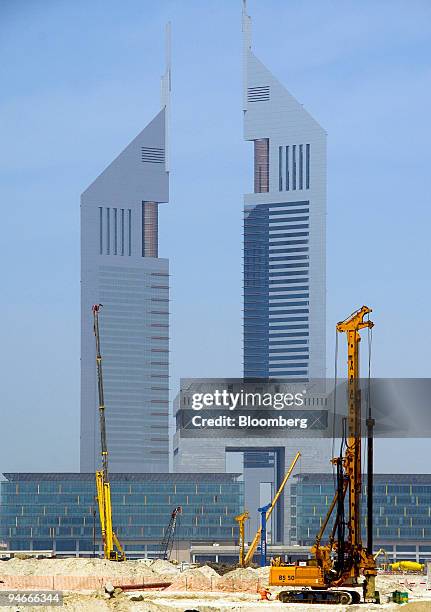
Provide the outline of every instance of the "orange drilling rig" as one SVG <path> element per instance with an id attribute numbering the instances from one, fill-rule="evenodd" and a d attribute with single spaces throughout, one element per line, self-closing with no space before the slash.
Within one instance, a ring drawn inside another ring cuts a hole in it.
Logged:
<path id="1" fill-rule="evenodd" d="M 375 590 L 376 565 L 372 549 L 372 443 L 374 422 L 369 411 L 367 418 L 368 456 L 367 547 L 363 545 L 361 533 L 361 518 L 360 505 L 362 488 L 361 443 L 361 395 L 359 381 L 359 356 L 360 330 L 373 327 L 373 323 L 369 319 L 370 308 L 364 306 L 336 326 L 337 332 L 346 333 L 348 350 L 348 412 L 346 426 L 346 435 L 341 443 L 340 456 L 331 460 L 337 471 L 337 484 L 334 496 L 311 551 L 313 558 L 293 563 L 275 562 L 270 569 L 270 585 L 297 587 L 302 589 L 291 589 L 279 592 L 279 600 L 283 602 L 342 604 L 359 603 L 361 598 L 357 590 L 346 588 L 359 585 L 359 577 L 363 576 L 362 587 L 365 601 L 373 602 L 378 600 L 378 594 Z M 332 516 L 335 515 L 327 544 L 322 544 L 322 539 Z"/>

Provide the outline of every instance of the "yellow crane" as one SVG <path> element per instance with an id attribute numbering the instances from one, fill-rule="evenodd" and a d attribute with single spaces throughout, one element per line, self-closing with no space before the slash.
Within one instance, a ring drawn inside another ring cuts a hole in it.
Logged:
<path id="1" fill-rule="evenodd" d="M 358 579 L 361 574 L 364 578 L 363 587 L 365 601 L 375 601 L 379 598 L 375 590 L 376 563 L 372 553 L 372 458 L 368 462 L 368 502 L 367 548 L 362 545 L 360 502 L 362 487 L 361 462 L 361 400 L 359 384 L 359 356 L 360 330 L 373 327 L 373 323 L 369 319 L 370 308 L 364 306 L 336 325 L 337 332 L 346 334 L 347 339 L 348 369 L 348 411 L 346 423 L 346 439 L 343 439 L 339 457 L 331 459 L 337 470 L 337 488 L 333 499 L 311 551 L 313 559 L 290 564 L 281 564 L 270 568 L 270 584 L 309 587 L 309 589 L 282 591 L 279 595 L 279 599 L 284 602 L 313 603 L 359 603 L 361 597 L 357 591 L 344 589 L 345 587 L 358 585 Z M 321 540 L 335 508 L 335 519 L 329 538 L 328 544 L 322 545 Z M 368 446 L 372 448 L 372 429 L 373 423 L 370 413 L 367 418 L 368 436 Z M 347 517 L 344 516 L 347 496 Z M 329 587 L 344 587 L 340 590 L 334 590 Z"/>
<path id="2" fill-rule="evenodd" d="M 239 531 L 239 563 L 240 567 L 244 567 L 245 553 L 245 523 L 250 517 L 248 511 L 245 512 L 235 517 L 235 519 L 238 523 Z"/>
<path id="3" fill-rule="evenodd" d="M 266 513 L 266 520 L 268 521 L 277 502 L 284 489 L 285 486 L 297 462 L 301 455 L 301 453 L 297 452 L 279 488 Z M 253 540 L 245 556 L 244 561 L 244 566 L 247 566 L 252 560 L 260 540 L 261 536 L 261 527 L 259 527 Z"/>
<path id="4" fill-rule="evenodd" d="M 96 472 L 96 480 L 97 498 L 105 559 L 116 561 L 121 561 L 125 560 L 125 554 L 123 549 L 113 528 L 112 518 L 111 492 L 110 487 L 108 467 L 108 453 L 106 435 L 105 410 L 101 348 L 100 344 L 99 321 L 99 314 L 102 304 L 97 304 L 92 307 L 93 317 L 93 326 L 96 343 L 96 359 L 98 386 L 99 412 L 101 443 L 102 469 Z"/>

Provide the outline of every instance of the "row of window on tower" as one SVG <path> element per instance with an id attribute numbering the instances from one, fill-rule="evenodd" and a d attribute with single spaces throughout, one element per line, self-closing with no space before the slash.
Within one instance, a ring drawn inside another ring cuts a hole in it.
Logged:
<path id="1" fill-rule="evenodd" d="M 128 208 L 106 207 L 99 207 L 99 255 L 109 255 L 132 256 L 132 210 Z M 158 204 L 155 202 L 142 202 L 142 218 L 141 222 L 142 230 L 142 257 L 158 257 Z"/>
<path id="2" fill-rule="evenodd" d="M 99 253 L 109 255 L 131 256 L 132 240 L 132 229 L 131 209 L 111 207 L 99 207 Z"/>
<path id="3" fill-rule="evenodd" d="M 278 147 L 278 191 L 287 191 L 306 190 L 310 188 L 310 144 L 296 144 L 281 146 Z M 259 193 L 270 192 L 269 177 L 269 160 L 270 150 L 268 138 L 254 140 L 254 192 Z"/>
<path id="4" fill-rule="evenodd" d="M 310 144 L 300 144 L 296 145 L 279 146 L 278 160 L 279 166 L 278 178 L 279 182 L 279 191 L 301 190 L 310 188 Z"/>

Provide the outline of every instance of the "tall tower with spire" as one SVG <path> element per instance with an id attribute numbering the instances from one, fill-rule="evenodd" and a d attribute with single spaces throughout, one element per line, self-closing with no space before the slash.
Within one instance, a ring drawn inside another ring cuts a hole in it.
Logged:
<path id="1" fill-rule="evenodd" d="M 244 195 L 244 376 L 250 378 L 308 379 L 325 377 L 326 259 L 325 226 L 326 204 L 326 134 L 320 125 L 271 73 L 253 53 L 251 41 L 251 22 L 244 0 L 243 11 L 243 89 L 244 139 L 253 142 L 254 158 L 254 179 L 253 192 Z"/>
<path id="2" fill-rule="evenodd" d="M 244 196 L 244 378 L 270 380 L 325 378 L 325 225 L 326 203 L 326 135 L 323 129 L 257 58 L 251 48 L 251 21 L 244 1 L 243 14 L 243 67 L 244 89 L 243 104 L 245 141 L 253 141 L 254 161 L 254 191 Z M 179 427 L 174 438 L 174 470 L 180 472 L 211 471 L 220 472 L 231 470 L 244 473 L 244 506 L 252 511 L 248 526 L 248 538 L 258 529 L 258 515 L 253 510 L 266 504 L 272 498 L 298 449 L 302 452 L 301 471 L 319 473 L 329 470 L 330 440 L 313 438 L 299 439 L 280 434 L 280 437 L 222 437 L 203 440 L 190 438 Z M 288 544 L 296 540 L 296 518 L 290 517 L 290 504 L 285 504 L 291 483 L 287 483 L 284 496 L 280 497 L 268 531 L 271 535 L 271 542 Z"/>
<path id="3" fill-rule="evenodd" d="M 104 304 L 100 320 L 101 345 L 104 362 L 106 416 L 111 472 L 167 472 L 169 457 L 168 426 L 169 400 L 169 261 L 158 256 L 158 207 L 169 200 L 168 121 L 171 85 L 170 28 L 168 23 L 166 39 L 166 70 L 161 81 L 161 109 L 153 119 L 81 195 L 81 423 L 80 464 L 81 472 L 93 472 L 99 461 L 99 442 L 96 369 L 91 307 L 96 303 Z"/>

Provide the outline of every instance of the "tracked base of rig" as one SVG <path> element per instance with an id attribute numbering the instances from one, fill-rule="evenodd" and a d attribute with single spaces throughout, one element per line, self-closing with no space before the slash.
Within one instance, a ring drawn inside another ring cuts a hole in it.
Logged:
<path id="1" fill-rule="evenodd" d="M 298 603 L 321 604 L 340 604 L 347 605 L 360 603 L 361 597 L 357 591 L 343 590 L 316 590 L 303 589 L 299 590 L 280 591 L 278 598 L 282 603 Z"/>

